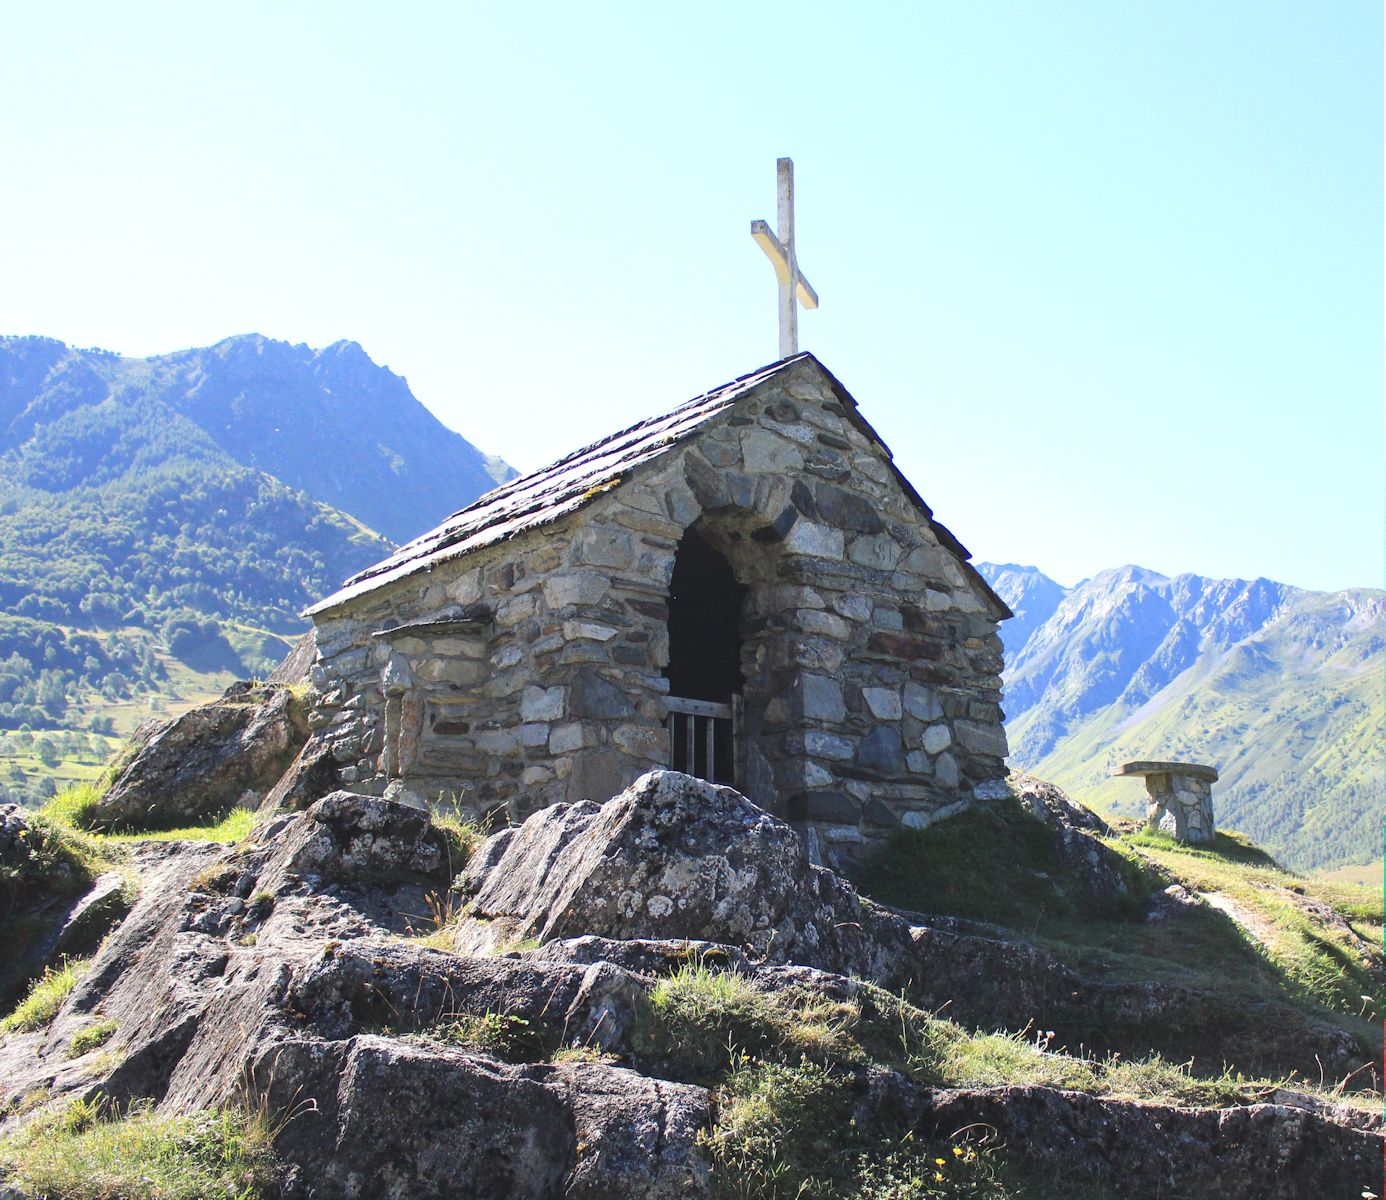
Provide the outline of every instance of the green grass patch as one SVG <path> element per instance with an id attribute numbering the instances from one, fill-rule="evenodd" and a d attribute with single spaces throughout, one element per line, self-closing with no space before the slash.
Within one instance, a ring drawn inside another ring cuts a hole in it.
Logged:
<path id="1" fill-rule="evenodd" d="M 238 807 L 231 810 L 219 820 L 207 825 L 189 826 L 163 830 L 106 834 L 102 836 L 112 844 L 123 844 L 154 841 L 162 842 L 185 841 L 232 843 L 242 841 L 250 835 L 258 823 L 258 815 L 254 809 Z"/>
<path id="2" fill-rule="evenodd" d="M 28 993 L 13 1012 L 0 1021 L 0 1033 L 33 1031 L 50 1023 L 89 967 L 90 959 L 65 960 L 59 968 L 47 967 L 42 975 L 32 983 Z"/>
<path id="3" fill-rule="evenodd" d="M 1218 897 L 1238 924 L 1238 937 L 1286 988 L 1303 999 L 1338 1014 L 1356 1017 L 1380 1016 L 1382 984 L 1382 907 L 1379 899 L 1350 884 L 1301 878 L 1284 870 L 1242 835 L 1223 832 L 1201 845 L 1179 843 L 1162 833 L 1142 830 L 1122 840 L 1180 879 L 1189 890 Z"/>
<path id="4" fill-rule="evenodd" d="M 68 1054 L 70 1058 L 80 1057 L 106 1044 L 117 1031 L 117 1023 L 109 1018 L 102 1018 L 78 1031 L 71 1039 Z"/>
<path id="5" fill-rule="evenodd" d="M 1058 857 L 1053 831 L 1017 803 L 1003 801 L 975 807 L 922 831 L 901 831 L 859 879 L 863 893 L 905 909 L 977 919 L 1009 929 L 1017 938 L 1037 944 L 1090 979 L 1117 982 L 1160 982 L 1197 988 L 1209 994 L 1198 1025 L 1182 1029 L 1166 1022 L 1156 1044 L 1168 1054 L 1199 1054 L 1201 1064 L 1220 1064 L 1218 1046 L 1235 1039 L 1247 1067 L 1269 1071 L 1277 1061 L 1296 1061 L 1297 1022 L 1336 1024 L 1359 1041 L 1364 1058 L 1379 1057 L 1379 1007 L 1383 986 L 1381 906 L 1378 899 L 1349 883 L 1297 878 L 1243 835 L 1225 831 L 1199 847 L 1177 843 L 1167 835 L 1140 828 L 1124 835 L 1094 839 L 1101 853 L 1118 856 L 1129 897 L 1114 904 L 1094 901 L 1075 872 Z M 1156 891 L 1174 881 L 1210 902 L 1168 909 L 1167 920 L 1143 919 Z M 1280 1006 L 1273 1036 L 1258 1037 L 1256 1010 L 1270 1001 Z M 1100 1045 L 1105 1031 L 1093 1030 L 1090 1037 Z"/>
<path id="6" fill-rule="evenodd" d="M 212 1110 L 185 1116 L 164 1116 L 138 1104 L 122 1113 L 100 1099 L 72 1102 L 57 1113 L 38 1117 L 19 1132 L 0 1140 L 0 1174 L 8 1173 L 10 1185 L 27 1194 L 60 1197 L 64 1200 L 254 1200 L 271 1192 L 274 1180 L 273 1127 L 264 1115 L 226 1110 Z"/>
<path id="7" fill-rule="evenodd" d="M 746 1055 L 795 1061 L 803 1057 L 813 1062 L 858 1065 L 870 1060 L 863 1043 L 875 1045 L 881 1038 L 857 1001 L 838 1002 L 797 988 L 767 993 L 756 989 L 744 975 L 693 961 L 657 983 L 639 1009 L 632 1041 L 639 1054 L 670 1065 L 687 1077 L 709 1083 L 721 1075 L 736 1057 Z"/>
<path id="8" fill-rule="evenodd" d="M 44 805 L 43 811 L 46 816 L 72 829 L 90 831 L 94 822 L 97 807 L 109 784 L 103 772 L 103 777 L 97 780 L 81 782 L 69 786 L 60 791 Z"/>
<path id="9" fill-rule="evenodd" d="M 476 823 L 465 820 L 455 814 L 442 814 L 434 812 L 431 817 L 432 828 L 441 836 L 449 878 L 453 878 L 464 869 L 472 856 L 487 836 Z"/>
<path id="10" fill-rule="evenodd" d="M 1115 1193 L 1072 1171 L 1061 1179 L 1048 1172 L 1019 1168 L 1006 1162 L 1004 1150 L 978 1130 L 946 1140 L 923 1140 L 906 1129 L 860 1124 L 855 1115 L 853 1090 L 847 1077 L 808 1060 L 793 1064 L 738 1058 L 718 1091 L 717 1120 L 702 1139 L 713 1161 L 714 1194 L 721 1200 L 1019 1200 L 1115 1200 Z"/>
<path id="11" fill-rule="evenodd" d="M 899 830 L 865 868 L 857 882 L 864 893 L 877 900 L 916 912 L 950 915 L 1032 929 L 1049 921 L 1078 918 L 1117 921 L 1135 919 L 1143 912 L 1150 885 L 1133 857 L 1123 872 L 1130 896 L 1118 901 L 1097 901 L 1058 855 L 1055 831 L 1013 798 L 979 804 L 923 830 Z"/>

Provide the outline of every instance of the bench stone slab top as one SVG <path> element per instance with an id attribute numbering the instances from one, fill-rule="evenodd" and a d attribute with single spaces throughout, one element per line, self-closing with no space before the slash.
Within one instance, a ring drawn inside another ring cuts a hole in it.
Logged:
<path id="1" fill-rule="evenodd" d="M 1178 775 L 1215 782 L 1219 779 L 1217 770 L 1212 766 L 1200 764 L 1163 761 L 1138 761 L 1127 762 L 1112 770 L 1112 776 L 1146 776 L 1162 774 Z"/>

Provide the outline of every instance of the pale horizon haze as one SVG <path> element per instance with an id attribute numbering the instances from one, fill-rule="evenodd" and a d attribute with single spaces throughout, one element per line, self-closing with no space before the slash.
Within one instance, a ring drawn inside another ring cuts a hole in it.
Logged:
<path id="1" fill-rule="evenodd" d="M 823 305 L 800 316 L 800 342 L 844 382 L 926 500 L 978 559 L 1033 564 L 1065 584 L 1129 562 L 1164 572 L 1272 578 L 1307 588 L 1382 586 L 1382 10 L 1375 4 L 1013 2 L 972 4 L 608 5 L 0 3 L 5 69 L 0 75 L 0 334 L 36 334 L 146 357 L 251 332 L 317 347 L 348 338 L 403 377 L 443 423 L 525 471 L 777 358 L 774 274 L 748 233 L 752 218 L 775 219 L 775 157 L 795 159 L 800 263 Z"/>

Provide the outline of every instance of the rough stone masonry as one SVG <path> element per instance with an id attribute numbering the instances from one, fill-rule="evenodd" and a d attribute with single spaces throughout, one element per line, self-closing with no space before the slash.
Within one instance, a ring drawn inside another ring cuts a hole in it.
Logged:
<path id="1" fill-rule="evenodd" d="M 731 636 L 735 680 L 724 689 L 734 720 L 735 760 L 722 780 L 801 829 L 818 859 L 838 863 L 899 825 L 922 827 L 1005 776 L 998 624 L 1011 613 L 970 564 L 967 552 L 925 505 L 841 385 L 811 356 L 799 354 L 498 488 L 310 609 L 318 647 L 312 682 L 312 755 L 331 754 L 343 784 L 355 790 L 458 805 L 475 816 L 502 812 L 514 820 L 555 802 L 610 797 L 651 767 L 671 766 L 670 686 L 688 652 L 670 632 L 680 599 L 670 591 L 680 560 L 725 568 L 736 618 L 698 634 L 712 643 Z M 691 659 L 719 654 L 722 647 L 697 645 Z M 701 604 L 718 602 L 696 578 Z"/>

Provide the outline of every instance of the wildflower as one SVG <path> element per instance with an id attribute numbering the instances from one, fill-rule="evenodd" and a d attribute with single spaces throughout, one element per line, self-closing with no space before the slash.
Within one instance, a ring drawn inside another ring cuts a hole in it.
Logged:
<path id="1" fill-rule="evenodd" d="M 955 1157 L 960 1157 L 963 1155 L 963 1151 L 960 1147 L 956 1145 L 952 1147 L 952 1152 Z"/>

